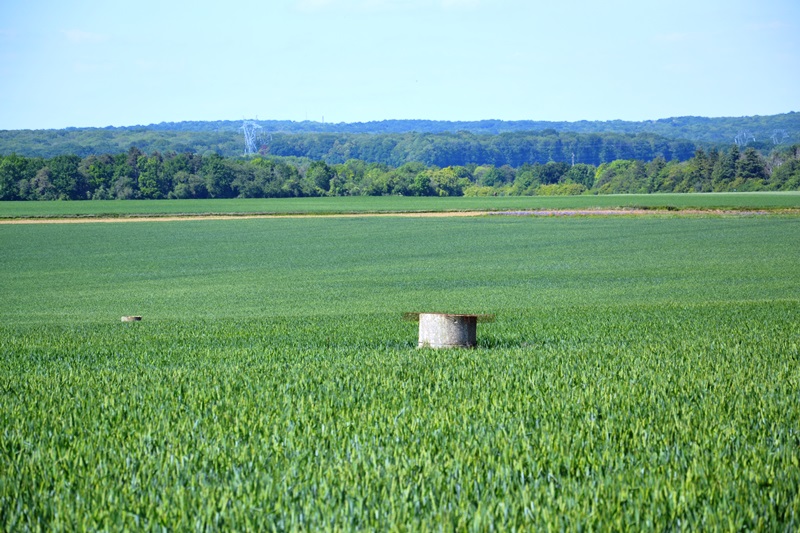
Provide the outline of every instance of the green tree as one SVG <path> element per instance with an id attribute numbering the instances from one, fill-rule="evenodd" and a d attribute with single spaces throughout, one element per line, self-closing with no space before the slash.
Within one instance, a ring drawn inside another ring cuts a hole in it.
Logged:
<path id="1" fill-rule="evenodd" d="M 543 165 L 534 165 L 534 170 L 539 172 L 539 182 L 543 184 L 552 184 L 559 183 L 570 168 L 569 163 L 550 161 Z"/>
<path id="2" fill-rule="evenodd" d="M 172 185 L 171 180 L 165 178 L 162 169 L 162 156 L 157 152 L 149 156 L 141 156 L 138 161 L 139 174 L 138 179 L 139 189 L 142 197 L 150 199 L 159 199 L 166 198 L 170 191 Z"/>
<path id="3" fill-rule="evenodd" d="M 306 171 L 306 179 L 314 186 L 321 190 L 323 195 L 324 194 L 330 191 L 331 182 L 336 175 L 334 169 L 332 168 L 323 161 L 313 161 Z"/>
<path id="4" fill-rule="evenodd" d="M 512 188 L 510 192 L 513 195 L 530 195 L 534 194 L 534 190 L 540 185 L 540 178 L 539 174 L 531 164 L 524 164 L 517 170 Z"/>
<path id="5" fill-rule="evenodd" d="M 139 197 L 138 182 L 139 169 L 138 164 L 140 157 L 144 155 L 143 152 L 133 145 L 126 153 L 118 154 L 114 159 L 113 196 L 118 199 L 131 199 Z"/>
<path id="6" fill-rule="evenodd" d="M 368 169 L 360 182 L 360 184 L 350 188 L 350 194 L 355 194 L 373 196 L 385 195 L 390 193 L 388 182 L 388 171 L 380 167 L 376 166 Z"/>
<path id="7" fill-rule="evenodd" d="M 181 170 L 176 172 L 172 179 L 173 185 L 173 190 L 167 195 L 171 198 L 184 199 L 195 198 L 200 199 L 208 197 L 208 193 L 205 180 L 200 176 L 196 174 L 191 174 L 185 170 Z"/>
<path id="8" fill-rule="evenodd" d="M 676 192 L 680 185 L 685 180 L 684 171 L 684 167 L 678 160 L 672 160 L 667 163 L 659 173 L 654 184 L 651 182 L 651 187 L 655 184 L 655 188 L 653 192 Z"/>
<path id="9" fill-rule="evenodd" d="M 667 164 L 665 158 L 659 155 L 647 164 L 645 169 L 647 182 L 647 192 L 652 193 L 658 189 L 658 184 L 659 176 Z"/>
<path id="10" fill-rule="evenodd" d="M 727 153 L 723 153 L 717 160 L 711 174 L 712 190 L 718 192 L 730 190 L 731 185 L 736 177 L 736 168 L 740 153 L 737 146 L 733 145 Z"/>
<path id="11" fill-rule="evenodd" d="M 28 179 L 26 159 L 15 154 L 0 158 L 0 200 L 15 200 L 20 199 L 19 190 L 19 185 L 21 181 Z"/>
<path id="12" fill-rule="evenodd" d="M 572 166 L 562 175 L 561 180 L 566 183 L 574 183 L 582 185 L 587 189 L 591 188 L 594 183 L 596 168 L 593 166 L 579 163 Z"/>
<path id="13" fill-rule="evenodd" d="M 796 190 L 800 189 L 800 160 L 796 159 L 792 159 L 783 163 L 773 171 L 770 181 L 776 190 Z"/>
<path id="14" fill-rule="evenodd" d="M 236 177 L 230 163 L 217 154 L 213 154 L 203 158 L 203 162 L 200 171 L 206 183 L 206 188 L 211 198 L 231 198 L 235 196 L 234 190 L 232 186 L 233 182 Z"/>
<path id="15" fill-rule="evenodd" d="M 596 178 L 594 189 L 597 193 L 604 194 L 637 193 L 645 193 L 649 190 L 650 183 L 648 179 L 645 166 L 643 162 L 638 160 L 617 160 L 611 163 L 602 165 L 597 169 Z"/>
<path id="16" fill-rule="evenodd" d="M 431 196 L 435 194 L 435 191 L 432 185 L 429 172 L 423 171 L 416 175 L 413 182 L 410 187 L 410 193 L 415 196 Z"/>
<path id="17" fill-rule="evenodd" d="M 92 155 L 83 160 L 80 167 L 81 172 L 86 176 L 89 189 L 93 192 L 101 188 L 108 189 L 112 186 L 114 174 L 114 158 L 110 155 L 107 154 L 98 156 Z"/>
<path id="18" fill-rule="evenodd" d="M 800 186 L 798 182 L 800 179 L 800 144 L 773 151 L 770 155 L 769 162 L 771 168 L 769 182 L 769 188 L 772 190 L 797 190 Z"/>
<path id="19" fill-rule="evenodd" d="M 59 192 L 53 184 L 51 180 L 52 172 L 47 165 L 39 170 L 31 181 L 31 199 L 42 200 L 54 200 L 59 198 Z"/>
<path id="20" fill-rule="evenodd" d="M 749 147 L 744 150 L 736 166 L 736 181 L 741 182 L 746 189 L 751 190 L 761 188 L 768 177 L 767 175 L 765 162 L 763 158 L 755 148 Z"/>
<path id="21" fill-rule="evenodd" d="M 697 149 L 695 153 L 694 157 L 687 162 L 684 171 L 684 178 L 677 188 L 677 192 L 710 192 L 712 189 L 712 177 L 713 163 L 703 149 Z"/>
<path id="22" fill-rule="evenodd" d="M 61 199 L 86 199 L 86 192 L 87 188 L 82 175 L 79 171 L 79 166 L 81 162 L 81 158 L 76 155 L 60 155 L 51 159 L 46 163 L 50 170 L 50 181 Z"/>

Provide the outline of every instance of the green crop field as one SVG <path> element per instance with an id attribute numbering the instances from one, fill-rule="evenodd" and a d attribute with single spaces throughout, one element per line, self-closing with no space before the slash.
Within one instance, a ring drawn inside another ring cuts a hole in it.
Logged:
<path id="1" fill-rule="evenodd" d="M 233 213 L 243 214 L 258 213 L 288 214 L 295 213 L 345 213 L 488 210 L 579 209 L 631 207 L 682 209 L 696 208 L 709 209 L 800 209 L 800 192 L 758 192 L 752 193 L 601 195 L 549 197 L 545 196 L 521 197 L 460 197 L 444 198 L 422 197 L 363 197 L 207 200 L 157 200 L 125 201 L 113 200 L 38 202 L 0 202 L 0 218 L 78 216 L 104 216 Z"/>
<path id="2" fill-rule="evenodd" d="M 532 530 L 798 530 L 800 518 L 800 216 L 783 214 L 684 216 L 664 213 L 643 216 L 419 218 L 382 217 L 168 221 L 164 222 L 0 225 L 0 527 L 4 530 Z M 491 313 L 496 320 L 478 325 L 477 349 L 417 350 L 417 324 L 403 320 L 404 311 Z M 216 212 L 291 212 L 297 208 L 277 204 L 230 204 Z M 55 216 L 68 213 L 38 205 L 13 216 Z M 355 210 L 333 203 L 310 210 L 329 212 Z M 120 316 L 136 314 L 142 322 L 121 323 Z M 442 210 L 418 204 L 403 209 Z"/>

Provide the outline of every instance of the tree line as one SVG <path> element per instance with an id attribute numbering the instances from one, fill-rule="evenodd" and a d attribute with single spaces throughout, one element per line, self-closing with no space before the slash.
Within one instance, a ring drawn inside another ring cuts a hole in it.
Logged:
<path id="1" fill-rule="evenodd" d="M 420 120 L 388 120 L 348 123 L 338 123 L 313 121 L 267 120 L 253 120 L 266 132 L 292 134 L 319 133 L 377 134 L 468 132 L 475 134 L 496 135 L 502 133 L 554 130 L 559 132 L 636 134 L 641 133 L 651 133 L 673 139 L 729 144 L 739 135 L 744 132 L 750 135 L 747 140 L 771 144 L 792 144 L 800 141 L 800 112 L 790 112 L 776 115 L 735 117 L 712 117 L 684 116 L 641 121 L 547 121 L 525 120 L 508 121 L 502 120 L 454 121 Z M 241 132 L 242 121 L 218 120 L 214 121 L 194 121 L 168 122 L 146 125 L 99 128 L 72 128 L 48 131 L 71 135 L 83 132 L 98 132 L 107 137 L 122 132 L 140 132 L 144 131 L 204 133 Z M 0 140 L 3 133 L 23 134 L 25 130 L 13 132 L 0 132 Z M 1 149 L 0 153 L 9 153 Z"/>
<path id="2" fill-rule="evenodd" d="M 549 161 L 598 165 L 620 159 L 638 159 L 649 161 L 660 156 L 668 160 L 688 160 L 700 145 L 687 141 L 670 139 L 647 133 L 628 135 L 611 133 L 599 134 L 559 133 L 553 129 L 534 132 L 513 132 L 494 135 L 478 135 L 468 132 L 425 134 L 414 133 L 379 135 L 363 135 L 332 133 L 320 133 L 300 135 L 274 135 L 260 148 L 263 155 L 306 157 L 334 164 L 344 163 L 351 158 L 397 166 L 412 162 L 439 167 L 477 165 L 510 166 L 516 168 L 526 164 L 544 164 Z"/>
<path id="3" fill-rule="evenodd" d="M 524 163 L 520 165 L 469 164 L 441 166 L 409 161 L 396 166 L 353 158 L 334 164 L 318 159 L 262 155 L 250 158 L 227 158 L 217 155 L 152 151 L 149 155 L 135 146 L 123 153 L 85 156 L 59 155 L 51 158 L 27 157 L 14 154 L 0 157 L 0 200 L 49 200 L 274 197 L 379 195 L 435 196 L 536 195 L 785 190 L 800 190 L 800 148 L 800 144 L 773 151 L 766 157 L 752 147 L 742 149 L 733 144 L 727 150 L 699 149 L 686 161 L 658 156 L 648 161 L 636 158 L 614 160 L 597 165 L 559 161 Z"/>
<path id="4" fill-rule="evenodd" d="M 351 133 L 267 133 L 262 130 L 255 148 L 263 156 L 305 157 L 335 165 L 353 158 L 397 167 L 414 161 L 442 167 L 469 164 L 519 167 L 524 164 L 545 163 L 552 160 L 597 165 L 619 159 L 637 158 L 648 161 L 660 155 L 667 160 L 690 158 L 696 149 L 707 146 L 688 141 L 671 139 L 649 133 L 628 134 L 559 132 L 551 129 L 539 131 L 510 132 L 493 135 L 467 132 L 361 134 Z M 204 155 L 219 154 L 226 158 L 243 155 L 245 147 L 242 132 L 233 130 L 205 131 L 134 129 L 99 129 L 37 130 L 0 132 L 0 153 L 49 158 L 65 154 L 74 154 L 82 157 L 123 152 L 134 146 L 147 153 L 189 152 Z"/>

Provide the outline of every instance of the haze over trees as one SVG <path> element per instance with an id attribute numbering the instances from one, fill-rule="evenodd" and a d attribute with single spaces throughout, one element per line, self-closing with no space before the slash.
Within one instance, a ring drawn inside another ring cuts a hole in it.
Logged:
<path id="1" fill-rule="evenodd" d="M 745 117 L 738 119 L 709 119 L 690 117 L 635 123 L 621 121 L 564 123 L 482 121 L 478 122 L 389 121 L 361 124 L 330 124 L 261 121 L 255 155 L 243 156 L 243 139 L 241 122 L 189 122 L 126 128 L 0 131 L 0 200 L 280 197 L 357 195 L 538 195 L 780 190 L 800 190 L 800 112 L 769 117 Z M 671 128 L 695 139 L 671 138 L 654 132 Z M 515 131 L 518 127 L 552 126 L 534 131 Z M 582 131 L 558 131 L 568 127 Z M 728 141 L 709 141 L 729 136 Z"/>
<path id="2" fill-rule="evenodd" d="M 648 160 L 660 155 L 666 159 L 688 160 L 697 148 L 726 148 L 734 143 L 767 152 L 775 147 L 800 143 L 800 113 L 793 112 L 774 116 L 726 118 L 680 117 L 653 121 L 561 122 L 488 120 L 471 122 L 400 120 L 346 124 L 280 121 L 252 121 L 260 127 L 259 147 L 272 155 L 307 157 L 324 160 L 331 165 L 352 158 L 398 166 L 411 161 L 440 166 L 472 163 L 514 166 L 552 161 L 575 162 L 597 165 L 617 159 L 638 158 Z M 165 123 L 144 126 L 96 128 L 69 128 L 61 130 L 0 130 L 0 153 L 47 158 L 67 154 L 83 156 L 124 152 L 134 145 L 145 152 L 189 152 L 204 155 L 215 153 L 227 157 L 243 155 L 242 121 Z"/>

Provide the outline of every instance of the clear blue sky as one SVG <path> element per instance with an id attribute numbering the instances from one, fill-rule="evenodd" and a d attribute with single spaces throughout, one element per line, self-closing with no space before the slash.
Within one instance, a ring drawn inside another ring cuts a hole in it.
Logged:
<path id="1" fill-rule="evenodd" d="M 796 0 L 610 0 L 602 2 L 570 0 L 243 0 L 228 2 L 149 0 L 126 2 L 103 0 L 3 0 L 0 6 L 0 130 L 144 124 L 188 120 L 237 120 L 245 118 L 356 122 L 390 119 L 477 120 L 644 120 L 680 116 L 748 116 L 800 111 L 800 3 Z"/>

